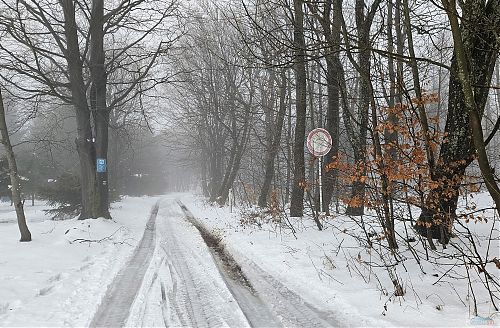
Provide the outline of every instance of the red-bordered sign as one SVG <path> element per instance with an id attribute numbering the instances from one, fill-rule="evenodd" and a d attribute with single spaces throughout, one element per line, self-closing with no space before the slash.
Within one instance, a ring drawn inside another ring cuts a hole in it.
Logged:
<path id="1" fill-rule="evenodd" d="M 325 156 L 330 150 L 332 145 L 332 138 L 329 132 L 322 128 L 316 128 L 309 133 L 307 139 L 307 147 L 310 153 L 317 157 Z"/>

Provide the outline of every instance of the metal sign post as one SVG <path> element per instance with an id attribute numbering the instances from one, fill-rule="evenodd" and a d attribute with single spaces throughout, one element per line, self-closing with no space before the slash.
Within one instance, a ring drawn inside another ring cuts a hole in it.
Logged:
<path id="1" fill-rule="evenodd" d="M 320 202 L 320 206 L 319 211 L 323 213 L 323 208 L 322 177 L 322 168 L 323 164 L 322 157 L 327 154 L 330 150 L 332 146 L 332 139 L 330 133 L 326 130 L 322 128 L 316 128 L 309 133 L 307 139 L 307 147 L 310 152 L 313 156 L 318 157 L 319 185 Z"/>
<path id="2" fill-rule="evenodd" d="M 319 195 L 320 199 L 319 210 L 321 212 L 323 212 L 323 202 L 322 183 L 322 156 L 320 156 L 318 162 L 319 180 Z"/>
<path id="3" fill-rule="evenodd" d="M 229 189 L 229 193 L 228 197 L 229 199 L 230 213 L 232 213 L 233 203 L 233 197 L 234 197 L 232 188 Z"/>

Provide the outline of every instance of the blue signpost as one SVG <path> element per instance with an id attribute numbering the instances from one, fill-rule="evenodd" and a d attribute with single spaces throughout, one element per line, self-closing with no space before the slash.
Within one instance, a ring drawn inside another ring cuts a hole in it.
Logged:
<path id="1" fill-rule="evenodd" d="M 106 172 L 106 159 L 98 158 L 97 157 L 96 163 L 96 167 L 97 173 L 102 173 Z"/>

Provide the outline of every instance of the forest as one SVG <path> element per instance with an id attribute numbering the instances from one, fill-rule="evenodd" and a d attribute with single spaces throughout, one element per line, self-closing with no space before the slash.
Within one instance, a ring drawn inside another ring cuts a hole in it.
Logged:
<path id="1" fill-rule="evenodd" d="M 110 205 L 124 195 L 155 195 L 174 191 L 198 190 L 210 204 L 246 207 L 249 215 L 241 220 L 248 225 L 276 224 L 295 235 L 298 220 L 312 221 L 316 230 L 337 229 L 339 234 L 346 234 L 374 259 L 358 263 L 365 268 L 383 267 L 394 289 L 386 294 L 398 298 L 410 292 L 399 274 L 411 260 L 424 272 L 425 262 L 440 268 L 448 281 L 464 281 L 476 315 L 482 301 L 497 313 L 500 302 L 499 216 L 500 212 L 499 148 L 500 108 L 500 0 L 267 0 L 111 0 L 0 0 L 0 131 L 5 154 L 0 162 L 1 180 L 0 196 L 11 198 L 17 212 L 22 242 L 32 239 L 23 211 L 33 197 L 50 202 L 55 218 L 110 218 Z M 324 128 L 331 137 L 331 146 L 325 156 L 314 156 L 307 148 L 307 135 L 315 128 Z M 341 217 L 350 229 L 336 222 Z"/>

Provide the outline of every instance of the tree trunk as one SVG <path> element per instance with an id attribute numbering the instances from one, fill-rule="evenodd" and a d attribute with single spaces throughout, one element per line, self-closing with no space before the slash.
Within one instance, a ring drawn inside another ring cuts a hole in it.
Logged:
<path id="1" fill-rule="evenodd" d="M 75 16 L 75 9 L 73 0 L 61 0 L 60 3 L 63 9 L 65 19 L 64 26 L 67 46 L 66 57 L 68 65 L 68 72 L 72 97 L 72 101 L 75 108 L 77 127 L 77 138 L 75 142 L 79 156 L 80 168 L 80 177 L 82 210 L 80 216 L 81 219 L 92 218 L 96 218 L 100 216 L 99 207 L 99 189 L 97 188 L 96 171 L 96 160 L 95 139 L 93 135 L 90 121 L 90 113 L 87 102 L 85 89 L 85 85 L 83 79 L 83 65 L 80 55 L 77 26 Z"/>
<path id="2" fill-rule="evenodd" d="M 459 67 L 456 55 L 454 55 L 451 63 L 449 89 L 448 112 L 445 129 L 447 142 L 443 143 L 432 180 L 441 182 L 427 196 L 416 226 L 417 231 L 422 235 L 438 239 L 444 244 L 448 243 L 450 234 L 456 215 L 456 211 L 459 194 L 458 190 L 464 176 L 466 167 L 473 161 L 474 149 L 471 136 L 470 112 L 465 101 L 465 96 L 459 75 Z M 477 113 L 481 119 L 487 101 L 489 90 L 496 60 L 498 56 L 498 40 L 496 35 L 500 32 L 500 13 L 498 9 L 500 5 L 500 0 L 489 1 L 487 6 L 481 8 L 480 1 L 470 1 L 464 11 L 462 25 L 460 29 L 465 53 L 468 54 L 471 84 L 473 90 Z"/>
<path id="3" fill-rule="evenodd" d="M 294 170 L 290 209 L 290 216 L 297 217 L 303 216 L 304 203 L 305 171 L 304 146 L 305 136 L 306 112 L 306 96 L 307 90 L 306 79 L 305 56 L 304 19 L 303 4 L 303 0 L 294 0 L 294 32 L 295 54 L 295 61 L 294 65 L 296 82 L 296 118 L 294 144 L 293 150 L 294 162 Z"/>
<path id="4" fill-rule="evenodd" d="M 95 136 L 96 160 L 104 160 L 107 166 L 109 113 L 107 106 L 107 95 L 106 91 L 107 81 L 107 75 L 105 69 L 104 36 L 103 28 L 104 20 L 104 0 L 92 0 L 92 6 L 90 32 L 91 44 L 90 55 L 90 69 L 91 87 L 90 91 L 91 103 L 91 108 L 95 125 Z M 106 167 L 104 172 L 96 172 L 96 190 L 98 194 L 97 216 L 107 218 L 111 218 L 109 211 L 109 197 L 108 168 Z"/>
<path id="5" fill-rule="evenodd" d="M 221 167 L 223 152 L 221 147 L 223 147 L 222 143 L 218 143 L 218 138 L 214 142 L 215 144 L 211 151 L 210 160 L 210 180 L 209 184 L 210 196 L 210 202 L 213 202 L 217 200 L 218 192 L 220 188 L 222 181 L 222 169 Z"/>
<path id="6" fill-rule="evenodd" d="M 399 122 L 397 117 L 392 110 L 395 106 L 395 100 L 397 87 L 396 78 L 396 74 L 393 55 L 394 50 L 393 37 L 393 21 L 394 17 L 393 12 L 393 5 L 392 1 L 388 1 L 387 6 L 387 37 L 388 45 L 387 49 L 390 55 L 387 57 L 388 63 L 389 89 L 388 105 L 389 109 L 387 120 L 393 127 L 398 126 Z M 384 139 L 387 151 L 387 152 L 392 160 L 397 160 L 397 152 L 398 134 L 396 129 L 384 129 Z M 396 24 L 396 31 L 402 27 L 398 24 Z M 395 15 L 399 15 L 399 10 L 397 10 Z M 399 38 L 396 38 L 396 42 L 400 42 Z M 394 20 L 399 24 L 399 19 Z"/>
<path id="7" fill-rule="evenodd" d="M 421 88 L 420 79 L 417 62 L 415 55 L 413 40 L 413 34 L 411 28 L 408 0 L 403 0 L 403 6 L 404 18 L 408 40 L 408 48 L 410 56 L 410 65 L 412 69 L 413 87 L 415 91 L 415 95 L 418 100 L 417 106 L 417 110 L 421 127 L 422 129 L 424 140 L 424 144 L 429 170 L 433 173 L 435 164 L 434 153 L 431 146 L 431 138 L 427 116 L 424 103 L 422 100 L 423 93 Z"/>
<path id="8" fill-rule="evenodd" d="M 345 123 L 350 135 L 354 156 L 355 165 L 360 165 L 362 178 L 366 175 L 366 165 L 365 167 L 369 112 L 370 102 L 373 96 L 372 91 L 370 77 L 371 64 L 370 60 L 371 56 L 370 33 L 371 26 L 376 12 L 380 4 L 381 0 L 375 0 L 365 14 L 365 2 L 361 0 L 356 0 L 355 6 L 356 26 L 358 41 L 357 41 L 359 50 L 357 63 L 353 57 L 350 47 L 347 54 L 349 59 L 359 74 L 359 98 L 357 115 L 358 133 L 355 134 L 349 121 L 349 117 L 344 118 Z M 346 215 L 359 216 L 364 215 L 365 191 L 365 184 L 363 180 L 354 180 L 351 191 L 351 202 L 346 211 Z M 342 28 L 345 41 L 348 45 L 349 41 L 348 32 L 342 17 L 340 14 L 342 21 Z M 336 6 L 339 13 L 342 13 L 339 2 Z M 345 83 L 342 81 L 343 94 L 345 94 Z"/>
<path id="9" fill-rule="evenodd" d="M 293 183 L 291 176 L 292 176 L 292 168 L 293 170 L 292 161 L 292 149 L 291 145 L 292 133 L 292 83 L 288 83 L 287 92 L 287 100 L 288 98 L 287 107 L 287 139 L 286 137 L 287 142 L 286 147 L 287 145 L 286 160 L 287 158 L 286 173 L 286 182 L 285 199 L 285 203 L 291 200 L 291 193 L 290 188 Z M 291 81 L 291 74 L 288 70 L 287 77 L 287 81 Z"/>
<path id="10" fill-rule="evenodd" d="M 203 194 L 206 198 L 210 196 L 207 179 L 207 164 L 206 160 L 208 157 L 205 150 L 200 151 L 202 156 L 201 155 L 200 161 L 202 166 L 201 169 L 201 178 L 202 190 Z"/>
<path id="11" fill-rule="evenodd" d="M 332 1 L 330 0 L 325 4 L 325 8 L 322 26 L 325 37 L 329 45 L 326 56 L 327 71 L 326 75 L 328 96 L 326 120 L 326 128 L 332 138 L 332 148 L 325 156 L 324 160 L 323 170 L 323 208 L 328 216 L 330 213 L 330 204 L 335 192 L 335 200 L 338 196 L 338 169 L 332 169 L 324 170 L 324 168 L 337 159 L 339 148 L 339 139 L 340 135 L 339 131 L 340 113 L 340 84 L 339 77 L 341 73 L 340 48 L 341 23 L 338 10 L 339 6 L 332 7 Z M 333 20 L 330 26 L 330 13 L 333 8 Z"/>
<path id="12" fill-rule="evenodd" d="M 500 214 L 500 189 L 497 184 L 486 152 L 481 119 L 480 111 L 477 107 L 476 101 L 469 70 L 468 64 L 470 61 L 467 56 L 462 38 L 458 21 L 455 0 L 442 0 L 443 5 L 448 9 L 447 12 L 449 18 L 454 41 L 454 47 L 458 70 L 458 77 L 465 97 L 464 101 L 470 116 L 470 125 L 472 132 L 473 143 L 477 154 L 479 166 L 488 191 L 495 204 L 498 214 Z M 490 63 L 493 72 L 495 64 L 495 60 Z"/>
<path id="13" fill-rule="evenodd" d="M 286 93 L 287 83 L 285 70 L 282 70 L 280 75 L 281 77 L 281 82 L 279 94 L 279 105 L 278 114 L 274 126 L 275 128 L 270 147 L 267 152 L 265 163 L 265 175 L 264 180 L 259 197 L 258 204 L 261 207 L 266 207 L 270 191 L 275 169 L 274 165 L 276 157 L 280 148 L 281 136 L 286 110 Z"/>
<path id="14" fill-rule="evenodd" d="M 371 53 L 369 49 L 369 36 L 365 33 L 369 33 L 364 28 L 360 29 L 359 42 L 361 50 L 359 54 L 360 84 L 360 98 L 358 106 L 358 116 L 359 120 L 358 133 L 358 138 L 353 141 L 354 159 L 356 165 L 360 165 L 362 168 L 361 176 L 365 176 L 366 172 L 365 166 L 368 125 L 368 118 L 371 95 L 370 78 L 370 59 Z M 364 215 L 365 189 L 365 183 L 361 180 L 354 180 L 351 191 L 351 199 L 356 201 L 351 203 L 346 210 L 346 215 L 359 216 Z"/>
<path id="15" fill-rule="evenodd" d="M 251 109 L 248 105 L 247 111 L 245 115 L 244 122 L 244 127 L 242 135 L 239 142 L 236 139 L 236 144 L 232 151 L 230 164 L 227 168 L 226 179 L 225 177 L 224 182 L 221 187 L 217 201 L 221 204 L 225 203 L 229 195 L 229 191 L 232 187 L 236 178 L 238 172 L 240 168 L 241 162 L 248 140 L 250 129 L 250 124 L 249 122 Z"/>
<path id="16" fill-rule="evenodd" d="M 0 88 L 0 123 L 1 143 L 3 144 L 8 163 L 11 186 L 12 202 L 14 204 L 19 228 L 21 236 L 20 241 L 23 242 L 28 242 L 32 240 L 30 232 L 27 225 L 23 207 L 23 202 L 21 198 L 20 183 L 20 179 L 17 170 L 17 166 L 15 157 L 10 140 L 5 117 L 5 111 L 3 101 L 3 97 Z"/>

